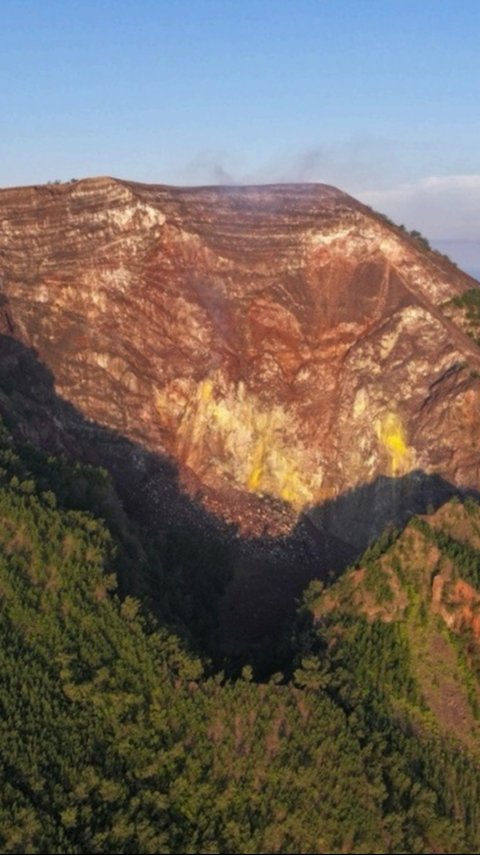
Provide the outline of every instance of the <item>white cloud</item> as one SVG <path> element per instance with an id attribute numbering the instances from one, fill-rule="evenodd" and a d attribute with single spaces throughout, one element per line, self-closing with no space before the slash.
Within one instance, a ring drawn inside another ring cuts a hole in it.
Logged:
<path id="1" fill-rule="evenodd" d="M 429 176 L 412 183 L 404 184 L 389 189 L 362 191 L 357 194 L 361 200 L 391 217 L 396 223 L 404 223 L 409 229 L 416 228 L 431 239 L 480 240 L 480 174 L 459 174 L 446 176 Z"/>

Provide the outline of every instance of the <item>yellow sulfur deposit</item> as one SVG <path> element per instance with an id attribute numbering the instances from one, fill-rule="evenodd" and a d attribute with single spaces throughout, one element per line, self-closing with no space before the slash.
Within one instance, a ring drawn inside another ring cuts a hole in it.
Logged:
<path id="1" fill-rule="evenodd" d="M 388 412 L 376 423 L 377 435 L 382 445 L 390 457 L 391 475 L 404 474 L 411 466 L 411 460 L 412 454 L 406 440 L 405 431 L 400 418 L 395 412 Z"/>
<path id="2" fill-rule="evenodd" d="M 211 399 L 212 395 L 213 388 L 213 384 L 210 379 L 206 379 L 200 383 L 199 388 L 199 395 L 202 401 L 206 403 Z"/>
<path id="3" fill-rule="evenodd" d="M 251 491 L 257 491 L 260 486 L 263 472 L 265 451 L 264 450 L 264 439 L 261 437 L 255 445 L 251 459 L 251 468 L 248 476 L 247 483 L 248 489 Z"/>
<path id="4" fill-rule="evenodd" d="M 167 414 L 176 418 L 176 434 L 177 450 L 186 464 L 206 478 L 220 476 L 249 491 L 278 497 L 299 509 L 313 502 L 321 488 L 322 470 L 314 456 L 298 439 L 298 426 L 287 409 L 278 404 L 270 407 L 240 385 L 226 384 L 214 376 L 206 378 L 196 385 L 185 386 L 180 393 L 173 386 L 156 393 L 156 409 L 163 420 Z M 209 461 L 209 468 L 205 467 L 205 461 Z"/>

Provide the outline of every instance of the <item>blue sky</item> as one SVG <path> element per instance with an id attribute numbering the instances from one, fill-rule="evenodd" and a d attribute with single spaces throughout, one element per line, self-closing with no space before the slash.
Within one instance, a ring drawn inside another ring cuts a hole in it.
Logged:
<path id="1" fill-rule="evenodd" d="M 105 174 L 158 183 L 213 183 L 287 181 L 326 181 L 358 196 L 433 237 L 475 241 L 480 238 L 480 1 L 472 0 L 239 0 L 1 0 L 0 105 L 0 186 Z"/>

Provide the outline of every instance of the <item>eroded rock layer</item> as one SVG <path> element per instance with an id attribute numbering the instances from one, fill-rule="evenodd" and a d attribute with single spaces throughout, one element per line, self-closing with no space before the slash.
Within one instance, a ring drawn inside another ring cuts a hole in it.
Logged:
<path id="1" fill-rule="evenodd" d="M 74 405 L 86 417 L 177 463 L 183 487 L 216 513 L 251 534 L 287 532 L 302 514 L 340 496 L 383 477 L 400 478 L 412 471 L 435 475 L 461 488 L 479 487 L 480 382 L 477 378 L 480 350 L 443 310 L 451 299 L 471 287 L 474 281 L 344 193 L 324 185 L 178 189 L 136 184 L 105 178 L 52 186 L 0 191 L 0 270 L 4 332 L 35 349 L 54 377 L 57 394 Z M 342 517 L 338 534 L 355 544 L 355 533 Z"/>

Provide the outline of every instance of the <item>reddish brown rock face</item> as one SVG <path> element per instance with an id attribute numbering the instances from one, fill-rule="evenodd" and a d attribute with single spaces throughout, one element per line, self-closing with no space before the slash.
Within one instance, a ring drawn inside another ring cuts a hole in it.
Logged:
<path id="1" fill-rule="evenodd" d="M 459 487 L 480 487 L 480 385 L 474 374 L 480 363 L 478 348 L 441 309 L 452 297 L 473 285 L 473 281 L 342 192 L 324 185 L 178 189 L 134 184 L 110 179 L 97 179 L 57 186 L 0 191 L 0 289 L 8 301 L 3 330 L 33 347 L 54 375 L 57 393 L 87 417 L 178 463 L 185 490 L 201 494 L 207 507 L 251 533 L 284 531 L 294 525 L 300 513 L 383 476 L 403 476 L 414 470 L 439 475 Z M 351 543 L 356 537 L 342 518 L 337 526 Z"/>

